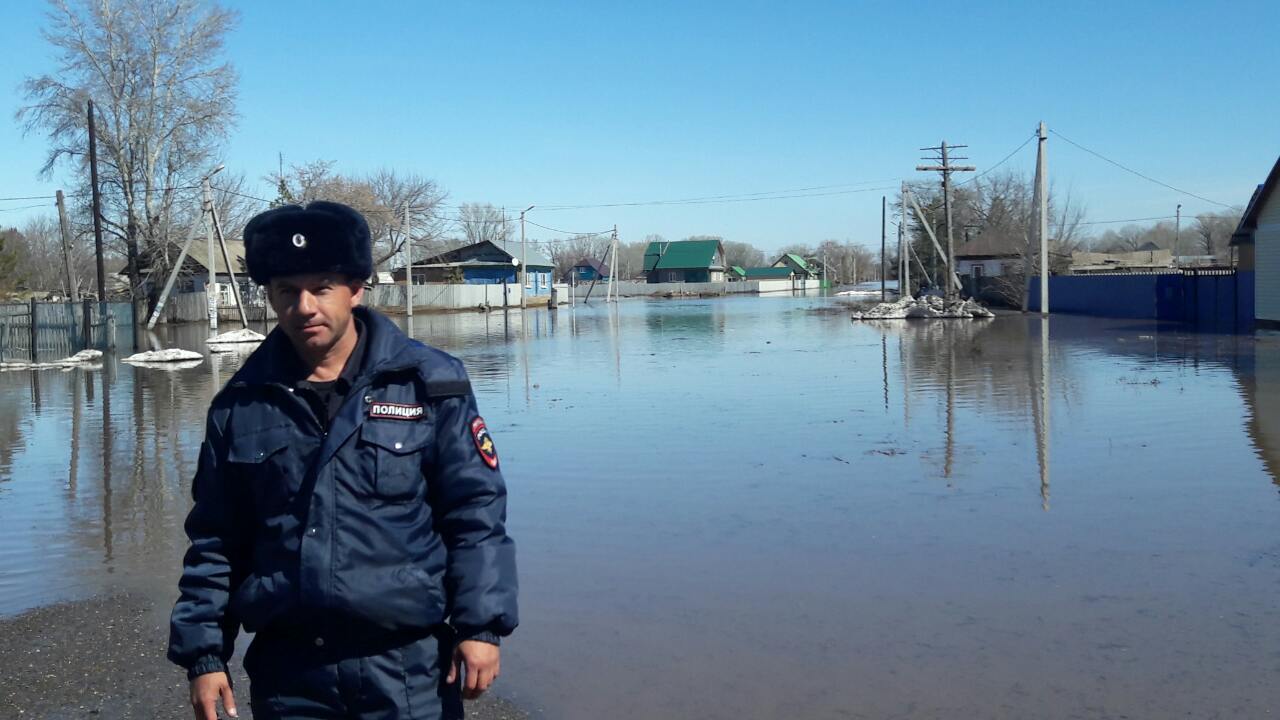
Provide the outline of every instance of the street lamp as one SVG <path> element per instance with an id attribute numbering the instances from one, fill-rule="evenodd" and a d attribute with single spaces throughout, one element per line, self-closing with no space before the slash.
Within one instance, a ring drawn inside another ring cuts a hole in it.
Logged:
<path id="1" fill-rule="evenodd" d="M 520 220 L 522 251 L 522 256 L 520 261 L 522 282 L 521 285 L 521 307 L 523 310 L 526 306 L 526 299 L 525 286 L 528 282 L 527 273 L 527 244 L 525 234 L 525 214 L 534 208 L 534 204 L 530 206 L 520 212 Z"/>

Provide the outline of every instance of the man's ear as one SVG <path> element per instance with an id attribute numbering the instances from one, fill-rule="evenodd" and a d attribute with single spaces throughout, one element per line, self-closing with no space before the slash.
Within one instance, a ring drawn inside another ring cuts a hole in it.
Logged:
<path id="1" fill-rule="evenodd" d="M 352 292 L 351 299 L 351 307 L 354 308 L 360 305 L 365 291 L 365 283 L 361 280 L 350 280 L 348 285 Z"/>

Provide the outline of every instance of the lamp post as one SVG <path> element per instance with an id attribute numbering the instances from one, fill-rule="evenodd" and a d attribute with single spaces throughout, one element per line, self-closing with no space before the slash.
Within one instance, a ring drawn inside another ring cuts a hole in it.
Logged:
<path id="1" fill-rule="evenodd" d="M 520 212 L 520 222 L 522 249 L 522 256 L 520 260 L 521 294 L 521 307 L 523 310 L 526 306 L 526 296 L 525 287 L 528 283 L 527 272 L 527 245 L 525 233 L 525 214 L 534 208 L 533 204 Z"/>

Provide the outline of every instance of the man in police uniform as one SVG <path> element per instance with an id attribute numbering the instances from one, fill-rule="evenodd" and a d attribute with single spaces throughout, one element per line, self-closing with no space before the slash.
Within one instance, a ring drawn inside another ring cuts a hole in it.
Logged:
<path id="1" fill-rule="evenodd" d="M 240 626 L 256 634 L 243 662 L 251 680 L 251 704 L 255 718 L 461 718 L 463 697 L 474 698 L 487 689 L 499 672 L 499 640 L 517 626 L 515 546 L 504 530 L 506 493 L 497 455 L 460 360 L 410 339 L 384 316 L 360 306 L 364 280 L 372 274 L 370 231 L 362 215 L 342 204 L 315 202 L 272 209 L 251 219 L 244 234 L 249 275 L 266 288 L 279 324 L 212 402 L 193 486 L 194 505 L 185 524 L 190 543 L 172 617 L 169 658 L 187 670 L 196 720 L 215 720 L 218 701 L 232 718 L 238 715 L 226 670 Z"/>

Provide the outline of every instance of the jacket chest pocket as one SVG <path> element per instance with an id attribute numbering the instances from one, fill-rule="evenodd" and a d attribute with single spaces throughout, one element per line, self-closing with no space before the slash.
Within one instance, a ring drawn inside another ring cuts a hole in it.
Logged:
<path id="1" fill-rule="evenodd" d="M 300 489 L 302 471 L 294 453 L 289 450 L 290 446 L 296 439 L 290 428 L 285 426 L 241 433 L 229 441 L 227 459 L 251 495 L 260 520 L 265 521 L 286 511 L 290 501 Z"/>
<path id="2" fill-rule="evenodd" d="M 373 470 L 367 486 L 372 497 L 387 502 L 408 502 L 425 498 L 426 480 L 422 470 L 424 463 L 428 462 L 434 436 L 434 427 L 430 420 L 425 418 L 411 421 L 381 419 L 367 419 L 361 427 L 360 440 L 366 459 L 365 467 Z"/>

